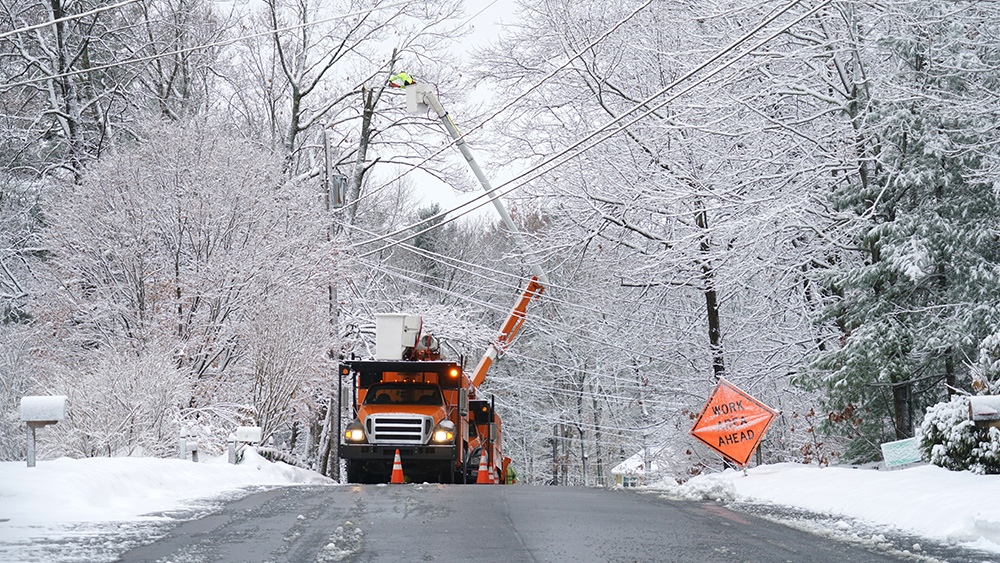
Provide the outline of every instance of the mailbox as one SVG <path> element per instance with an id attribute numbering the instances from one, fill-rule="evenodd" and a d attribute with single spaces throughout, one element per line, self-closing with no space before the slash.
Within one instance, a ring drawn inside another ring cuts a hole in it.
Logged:
<path id="1" fill-rule="evenodd" d="M 262 429 L 259 427 L 238 427 L 234 433 L 229 436 L 229 463 L 236 464 L 242 459 L 242 452 L 244 447 L 248 444 L 255 443 L 260 444 L 262 437 Z"/>
<path id="2" fill-rule="evenodd" d="M 34 467 L 36 454 L 36 429 L 48 425 L 55 424 L 65 419 L 67 396 L 28 396 L 22 397 L 20 405 L 21 415 L 21 421 L 27 424 L 27 467 Z"/>
<path id="3" fill-rule="evenodd" d="M 978 426 L 1000 426 L 1000 396 L 992 395 L 990 396 L 970 396 L 969 401 L 970 419 Z"/>
<path id="4" fill-rule="evenodd" d="M 235 434 L 235 438 L 237 442 L 252 443 L 260 443 L 262 436 L 262 431 L 260 427 L 237 427 Z"/>

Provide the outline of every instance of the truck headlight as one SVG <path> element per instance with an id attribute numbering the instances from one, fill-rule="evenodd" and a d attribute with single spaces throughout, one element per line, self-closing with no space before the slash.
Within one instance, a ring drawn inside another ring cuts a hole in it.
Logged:
<path id="1" fill-rule="evenodd" d="M 357 443 L 365 442 L 366 438 L 362 423 L 356 419 L 348 425 L 344 435 L 346 442 Z"/>
<path id="2" fill-rule="evenodd" d="M 432 442 L 439 443 L 450 443 L 454 441 L 455 433 L 455 424 L 448 419 L 444 419 L 436 425 L 431 435 Z"/>

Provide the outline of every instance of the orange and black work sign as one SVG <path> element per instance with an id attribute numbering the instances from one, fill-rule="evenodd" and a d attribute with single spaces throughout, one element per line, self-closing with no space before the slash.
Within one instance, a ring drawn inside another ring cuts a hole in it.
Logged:
<path id="1" fill-rule="evenodd" d="M 718 452 L 727 459 L 741 466 L 745 466 L 767 429 L 776 412 L 724 380 L 720 380 L 691 430 L 690 434 Z"/>

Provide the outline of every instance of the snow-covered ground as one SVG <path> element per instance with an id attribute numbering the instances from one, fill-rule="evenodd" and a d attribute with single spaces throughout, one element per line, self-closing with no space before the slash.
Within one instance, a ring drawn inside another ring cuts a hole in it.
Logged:
<path id="1" fill-rule="evenodd" d="M 39 460 L 35 468 L 27 468 L 25 462 L 0 462 L 0 561 L 20 562 L 33 561 L 113 561 L 125 550 L 156 538 L 175 517 L 190 518 L 204 513 L 222 501 L 234 499 L 267 486 L 298 484 L 331 483 L 319 474 L 280 463 L 270 463 L 248 448 L 240 465 L 228 465 L 225 456 L 198 463 L 176 459 L 130 458 L 104 458 Z"/>
<path id="2" fill-rule="evenodd" d="M 196 464 L 189 461 L 145 458 L 109 458 L 40 460 L 37 467 L 28 469 L 23 462 L 0 463 L 0 561 L 113 561 L 126 549 L 158 537 L 175 518 L 195 518 L 221 503 L 267 486 L 331 482 L 317 474 L 266 460 L 249 451 L 241 465 L 233 467 L 220 458 Z M 860 520 L 943 543 L 956 544 L 995 553 L 1000 561 L 1000 477 L 951 472 L 931 465 L 892 471 L 813 467 L 794 464 L 777 464 L 750 469 L 747 475 L 737 470 L 696 477 L 681 485 L 669 480 L 647 488 L 647 492 L 681 498 L 782 505 L 827 515 L 850 536 L 853 525 L 841 524 L 838 519 Z"/>
<path id="3" fill-rule="evenodd" d="M 671 497 L 757 503 L 771 503 L 827 515 L 833 518 L 856 519 L 904 533 L 923 537 L 939 542 L 995 553 L 1000 561 L 1000 475 L 977 475 L 967 472 L 952 472 L 936 466 L 926 465 L 890 471 L 880 471 L 838 467 L 823 468 L 787 463 L 757 467 L 746 472 L 733 470 L 695 477 L 681 485 L 669 479 L 649 487 Z M 837 522 L 843 529 L 845 538 L 858 537 L 849 523 Z M 875 532 L 875 543 L 885 539 Z M 921 547 L 915 544 L 912 551 L 919 552 Z"/>

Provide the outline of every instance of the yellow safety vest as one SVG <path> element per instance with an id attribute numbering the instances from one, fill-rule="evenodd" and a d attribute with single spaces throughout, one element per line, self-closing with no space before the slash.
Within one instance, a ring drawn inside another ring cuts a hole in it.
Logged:
<path id="1" fill-rule="evenodd" d="M 415 83 L 412 77 L 408 74 L 404 72 L 400 72 L 391 78 L 390 81 L 395 83 L 397 80 L 401 83 L 400 86 L 404 88 L 408 85 Z"/>

